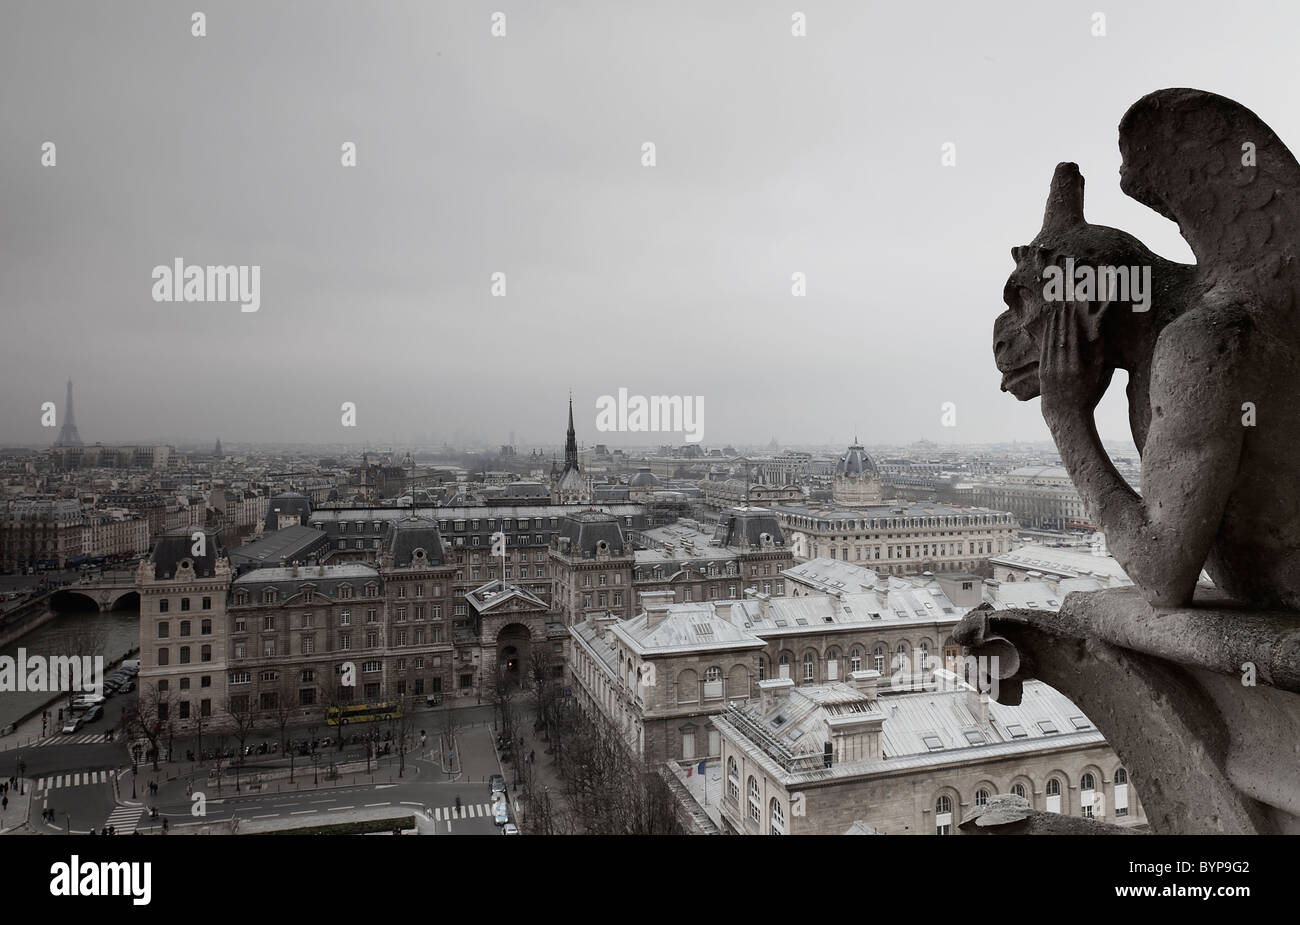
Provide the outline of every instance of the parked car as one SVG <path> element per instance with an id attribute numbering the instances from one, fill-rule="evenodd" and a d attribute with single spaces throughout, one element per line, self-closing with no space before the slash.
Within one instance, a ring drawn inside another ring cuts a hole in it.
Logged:
<path id="1" fill-rule="evenodd" d="M 67 720 L 61 730 L 65 734 L 71 734 L 77 732 L 82 723 L 82 717 L 73 713 Z"/>
<path id="2" fill-rule="evenodd" d="M 499 774 L 492 774 L 489 780 L 491 793 L 504 793 L 506 789 L 505 781 L 503 776 Z"/>
<path id="3" fill-rule="evenodd" d="M 517 825 L 512 822 L 507 822 L 502 828 L 502 835 L 519 835 L 520 831 Z"/>
<path id="4" fill-rule="evenodd" d="M 97 720 L 103 715 L 103 708 L 99 706 L 91 706 L 80 718 L 81 724 L 84 725 Z"/>
<path id="5" fill-rule="evenodd" d="M 117 693 L 128 693 L 134 690 L 134 682 L 130 679 L 126 679 L 117 689 Z"/>
<path id="6" fill-rule="evenodd" d="M 85 707 L 98 706 L 102 706 L 106 699 L 104 696 L 92 694 L 83 694 L 76 697 L 73 701 L 72 705 L 75 710 L 79 706 Z"/>
<path id="7" fill-rule="evenodd" d="M 140 668 L 140 662 L 138 659 L 124 660 L 121 666 L 123 670 L 130 670 L 134 672 L 138 672 Z"/>
<path id="8" fill-rule="evenodd" d="M 505 825 L 509 820 L 509 810 L 506 802 L 503 800 L 496 803 L 493 808 L 493 817 L 495 825 Z"/>

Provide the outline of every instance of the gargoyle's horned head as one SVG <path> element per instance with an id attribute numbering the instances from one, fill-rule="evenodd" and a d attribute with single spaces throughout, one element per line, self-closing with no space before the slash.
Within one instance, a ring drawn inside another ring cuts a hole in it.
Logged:
<path id="1" fill-rule="evenodd" d="M 1050 266 L 1062 266 L 1066 257 L 1073 257 L 1076 266 L 1130 266 L 1150 263 L 1156 259 L 1137 239 L 1117 229 L 1088 223 L 1084 216 L 1084 180 L 1076 164 L 1063 162 L 1055 168 L 1041 230 L 1029 245 L 1011 248 L 1016 265 L 1005 284 L 1003 298 L 1007 308 L 994 322 L 994 351 L 997 368 L 1003 373 L 1001 387 L 1023 402 L 1040 395 L 1038 371 L 1046 319 L 1053 306 L 1046 300 L 1044 271 Z M 1105 304 L 1078 307 L 1080 316 L 1091 319 L 1096 333 Z"/>

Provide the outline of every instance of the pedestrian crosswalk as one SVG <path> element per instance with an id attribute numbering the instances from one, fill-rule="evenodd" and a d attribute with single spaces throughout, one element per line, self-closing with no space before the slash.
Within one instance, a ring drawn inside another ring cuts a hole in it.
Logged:
<path id="1" fill-rule="evenodd" d="M 36 789 L 39 791 L 71 787 L 111 783 L 115 772 L 111 770 L 94 771 L 60 774 L 38 778 Z"/>
<path id="2" fill-rule="evenodd" d="M 490 804 L 464 804 L 458 809 L 454 806 L 439 808 L 434 810 L 435 821 L 448 821 L 456 819 L 464 819 L 482 817 L 491 817 L 493 813 Z"/>
<path id="3" fill-rule="evenodd" d="M 108 741 L 106 732 L 95 734 L 71 735 L 51 735 L 36 743 L 34 747 L 43 747 L 53 745 L 86 744 L 94 744 Z"/>
<path id="4" fill-rule="evenodd" d="M 116 807 L 105 822 L 105 826 L 114 826 L 117 835 L 130 835 L 134 833 L 138 825 L 143 812 L 143 807 L 136 805 L 127 805 L 123 804 Z"/>

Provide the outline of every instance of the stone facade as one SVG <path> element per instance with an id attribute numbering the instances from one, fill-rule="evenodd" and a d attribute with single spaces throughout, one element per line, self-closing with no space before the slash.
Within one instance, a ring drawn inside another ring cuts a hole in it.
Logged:
<path id="1" fill-rule="evenodd" d="M 1003 511 L 920 502 L 894 502 L 852 510 L 773 506 L 784 532 L 786 542 L 798 560 L 822 556 L 858 563 L 893 576 L 927 571 L 977 569 L 987 557 L 1015 548 L 1019 526 L 1013 516 Z"/>
<path id="2" fill-rule="evenodd" d="M 882 834 L 953 834 L 964 817 L 998 793 L 1022 792 L 1034 808 L 1130 826 L 1144 825 L 1144 814 L 1121 763 L 1088 720 L 1068 700 L 1047 688 L 1020 708 L 995 706 L 969 688 L 922 694 L 880 695 L 873 672 L 856 672 L 851 682 L 796 688 L 788 681 L 764 682 L 761 701 L 743 709 L 730 708 L 712 720 L 721 732 L 723 788 L 721 811 L 724 828 L 735 834 L 842 834 L 860 822 Z"/>

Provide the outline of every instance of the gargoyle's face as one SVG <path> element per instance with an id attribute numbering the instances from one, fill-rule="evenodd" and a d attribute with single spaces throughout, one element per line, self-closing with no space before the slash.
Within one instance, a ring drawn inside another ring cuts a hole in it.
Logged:
<path id="1" fill-rule="evenodd" d="M 1042 340 L 1048 309 L 1043 292 L 1043 284 L 1037 269 L 1026 260 L 1018 258 L 1016 268 L 1009 277 L 1004 288 L 1003 298 L 1008 308 L 996 318 L 994 329 L 994 351 L 997 368 L 1002 374 L 1001 388 L 1024 402 L 1041 395 L 1038 375 Z"/>

